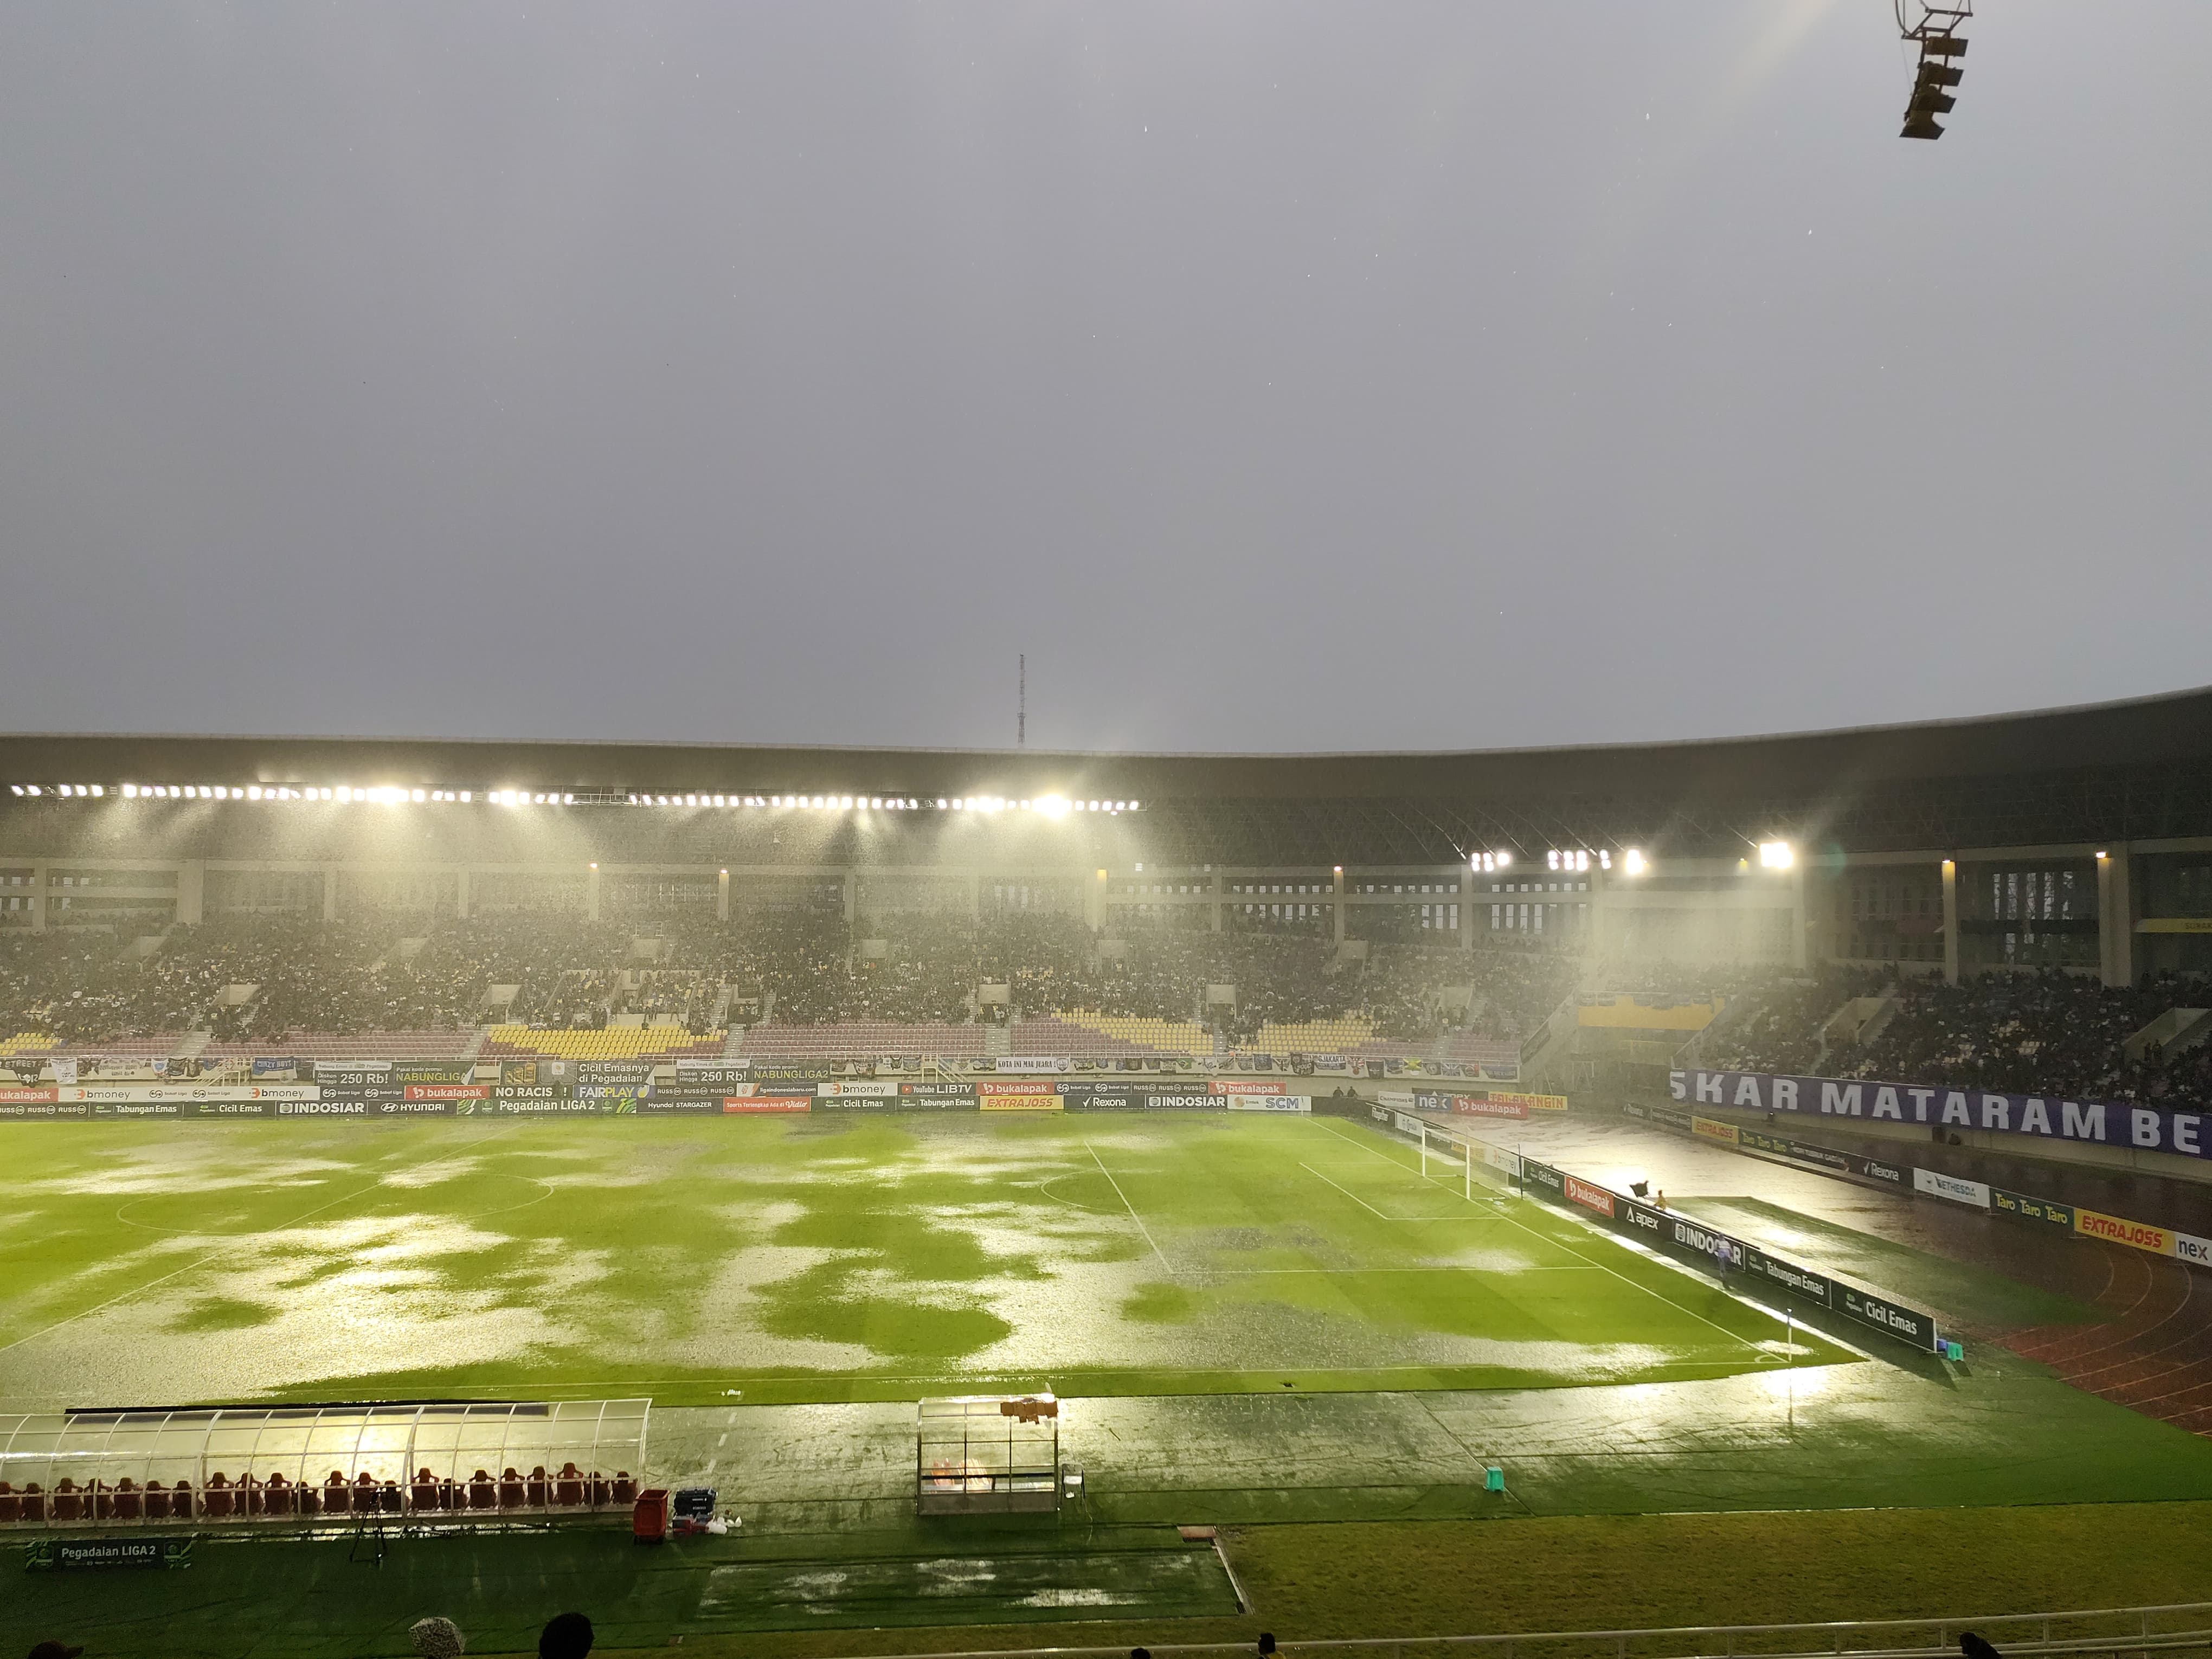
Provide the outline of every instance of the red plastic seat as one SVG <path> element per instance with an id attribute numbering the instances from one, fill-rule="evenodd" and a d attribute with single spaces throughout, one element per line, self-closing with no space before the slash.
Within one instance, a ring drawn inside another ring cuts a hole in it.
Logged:
<path id="1" fill-rule="evenodd" d="M 566 1462 L 555 1481 L 555 1503 L 561 1506 L 580 1506 L 585 1500 L 582 1475 L 573 1462 Z"/>
<path id="2" fill-rule="evenodd" d="M 297 1488 L 285 1479 L 280 1471 L 270 1475 L 262 1489 L 262 1501 L 264 1511 L 272 1516 L 289 1516 L 295 1513 Z"/>
<path id="3" fill-rule="evenodd" d="M 53 1494 L 53 1515 L 56 1521 L 67 1522 L 85 1518 L 85 1496 L 71 1478 L 64 1477 L 58 1483 Z"/>
<path id="4" fill-rule="evenodd" d="M 520 1474 L 512 1466 L 508 1466 L 503 1472 L 498 1486 L 498 1503 L 501 1510 L 517 1509 L 523 1505 L 525 1496 L 525 1485 Z"/>
<path id="5" fill-rule="evenodd" d="M 117 1482 L 111 1500 L 115 1517 L 119 1520 L 136 1520 L 143 1518 L 144 1514 L 144 1493 L 130 1477 L 124 1477 Z"/>
<path id="6" fill-rule="evenodd" d="M 236 1503 L 235 1494 L 226 1477 L 219 1471 L 209 1475 L 203 1493 L 203 1512 L 211 1518 L 227 1518 L 234 1513 Z"/>
<path id="7" fill-rule="evenodd" d="M 618 1471 L 612 1484 L 612 1500 L 619 1505 L 635 1503 L 638 1490 L 637 1484 L 626 1471 Z"/>
<path id="8" fill-rule="evenodd" d="M 21 1498 L 21 1517 L 27 1522 L 43 1521 L 46 1516 L 48 1507 L 47 1498 L 38 1482 L 26 1482 Z"/>
<path id="9" fill-rule="evenodd" d="M 0 1481 L 0 1523 L 12 1522 L 21 1518 L 21 1496 L 15 1492 L 11 1484 L 5 1481 Z"/>
<path id="10" fill-rule="evenodd" d="M 179 1479 L 172 1490 L 170 1502 L 170 1516 L 174 1519 L 187 1520 L 193 1518 L 195 1512 L 195 1498 L 188 1481 Z"/>
<path id="11" fill-rule="evenodd" d="M 322 1506 L 325 1513 L 337 1515 L 348 1513 L 351 1507 L 351 1489 L 340 1472 L 334 1470 L 326 1477 L 322 1488 Z"/>
<path id="12" fill-rule="evenodd" d="M 534 1467 L 526 1484 L 526 1501 L 530 1507 L 544 1508 L 548 1506 L 550 1495 L 549 1478 L 543 1465 Z"/>
<path id="13" fill-rule="evenodd" d="M 171 1499 L 168 1492 L 159 1480 L 149 1480 L 143 1491 L 144 1514 L 149 1520 L 164 1520 L 169 1518 Z"/>
<path id="14" fill-rule="evenodd" d="M 496 1486 L 488 1471 L 480 1468 L 471 1478 L 468 1486 L 469 1506 L 474 1509 L 491 1509 L 496 1506 Z"/>
<path id="15" fill-rule="evenodd" d="M 412 1509 L 417 1512 L 434 1511 L 441 1506 L 439 1484 L 428 1468 L 419 1469 L 410 1486 L 410 1499 Z"/>

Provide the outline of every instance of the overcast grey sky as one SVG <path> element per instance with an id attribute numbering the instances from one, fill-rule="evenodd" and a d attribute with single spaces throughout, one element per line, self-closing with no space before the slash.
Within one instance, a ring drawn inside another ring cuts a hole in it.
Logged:
<path id="1" fill-rule="evenodd" d="M 1010 744 L 1018 651 L 1028 653 L 1033 744 L 1183 749 L 1453 747 L 1692 736 L 1960 714 L 2139 694 L 2210 681 L 2212 6 L 2201 0 L 1990 0 L 1943 141 L 1896 137 L 1911 71 L 1885 0 L 1583 0 L 1578 6 L 1222 0 L 977 3 L 74 4 L 0 3 L 0 727 Z"/>

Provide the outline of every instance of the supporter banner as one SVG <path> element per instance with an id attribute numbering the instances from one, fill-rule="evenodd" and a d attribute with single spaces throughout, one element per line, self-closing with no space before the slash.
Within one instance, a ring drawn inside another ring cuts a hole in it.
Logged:
<path id="1" fill-rule="evenodd" d="M 726 1115 L 801 1113 L 811 1111 L 817 1103 L 811 1096 L 756 1096 L 726 1098 L 721 1109 Z"/>
<path id="2" fill-rule="evenodd" d="M 2177 1255 L 2174 1233 L 2166 1229 L 2077 1207 L 2075 1212 L 2075 1226 L 2078 1235 L 2125 1245 L 2147 1252 L 2171 1257 Z"/>
<path id="3" fill-rule="evenodd" d="M 538 1086 L 551 1083 L 564 1074 L 565 1067 L 559 1060 L 532 1059 L 503 1059 L 499 1063 L 498 1080 L 501 1085 L 513 1087 Z"/>
<path id="4" fill-rule="evenodd" d="M 1311 1109 L 1311 1098 L 1304 1096 L 1232 1093 L 1223 1097 L 1230 1111 L 1238 1112 L 1309 1113 Z"/>
<path id="5" fill-rule="evenodd" d="M 1916 1167 L 1912 1171 L 1912 1183 L 1914 1191 L 1972 1206 L 1987 1209 L 1991 1207 L 1991 1188 L 1986 1184 L 1951 1176 L 1942 1172 Z"/>
<path id="6" fill-rule="evenodd" d="M 1999 1188 L 1990 1188 L 1990 1207 L 1999 1212 L 2018 1216 L 2025 1219 L 2044 1222 L 2072 1231 L 2075 1225 L 2074 1206 L 2057 1203 L 2035 1196 L 2012 1193 Z"/>
<path id="7" fill-rule="evenodd" d="M 1291 1085 L 1288 1081 L 1276 1080 L 1217 1079 L 1209 1080 L 1207 1086 L 1210 1092 L 1219 1094 L 1256 1095 L 1285 1095 L 1291 1092 Z"/>
<path id="8" fill-rule="evenodd" d="M 1700 1116 L 1692 1116 L 1690 1127 L 1691 1133 L 1696 1137 L 1732 1146 L 1739 1145 L 1739 1132 L 1736 1125 Z"/>
<path id="9" fill-rule="evenodd" d="M 0 1074 L 12 1075 L 21 1085 L 29 1086 L 37 1085 L 43 1076 L 47 1062 L 43 1055 L 31 1056 L 19 1055 L 0 1060 Z"/>
<path id="10" fill-rule="evenodd" d="M 55 1056 L 51 1059 L 50 1063 L 55 1082 L 61 1085 L 75 1085 L 78 1081 L 78 1063 L 73 1056 Z"/>
<path id="11" fill-rule="evenodd" d="M 390 1081 L 404 1085 L 465 1085 L 472 1082 L 476 1063 L 470 1060 L 453 1060 L 409 1061 L 393 1061 L 389 1073 Z"/>
<path id="12" fill-rule="evenodd" d="M 825 1080 L 816 1086 L 815 1093 L 819 1097 L 845 1097 L 895 1098 L 899 1095 L 899 1085 L 896 1079 L 872 1079 Z"/>
<path id="13" fill-rule="evenodd" d="M 2203 1114 L 2123 1102 L 2080 1102 L 2062 1097 L 1869 1081 L 1700 1070 L 1680 1070 L 1670 1073 L 1670 1091 L 1674 1100 L 1762 1112 L 1818 1113 L 1865 1120 L 1958 1128 L 2170 1152 L 2196 1158 L 2212 1157 Z"/>
<path id="14" fill-rule="evenodd" d="M 250 1061 L 250 1077 L 255 1081 L 293 1081 L 298 1079 L 303 1072 L 313 1069 L 297 1057 L 256 1057 Z M 165 1064 L 158 1068 L 166 1072 L 169 1067 Z"/>
<path id="15" fill-rule="evenodd" d="M 1066 1058 L 1048 1056 L 1000 1056 L 994 1060 L 994 1069 L 1000 1073 L 1061 1073 L 1070 1070 L 1072 1062 Z"/>

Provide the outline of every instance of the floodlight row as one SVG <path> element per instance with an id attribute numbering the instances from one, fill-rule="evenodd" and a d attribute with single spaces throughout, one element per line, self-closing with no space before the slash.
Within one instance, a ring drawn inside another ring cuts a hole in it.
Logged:
<path id="1" fill-rule="evenodd" d="M 16 798 L 93 799 L 115 795 L 125 799 L 275 802 L 306 801 L 339 804 L 483 804 L 504 806 L 576 805 L 574 792 L 512 789 L 460 790 L 413 788 L 396 786 L 181 785 L 15 783 L 9 787 Z M 630 805 L 694 808 L 976 812 L 988 814 L 1018 811 L 1057 819 L 1073 813 L 1118 814 L 1140 810 L 1138 800 L 1072 799 L 1054 794 L 1027 798 L 978 795 L 945 798 L 829 794 L 656 793 L 624 792 L 586 797 L 588 801 L 615 801 Z"/>

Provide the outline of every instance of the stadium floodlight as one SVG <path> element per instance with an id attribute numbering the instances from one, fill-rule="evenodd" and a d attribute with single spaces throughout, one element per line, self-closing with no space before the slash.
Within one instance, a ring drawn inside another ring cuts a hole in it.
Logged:
<path id="1" fill-rule="evenodd" d="M 1933 141 L 1941 137 L 1945 129 L 1936 117 L 1950 113 L 1957 102 L 1947 89 L 1958 86 L 1964 76 L 1954 60 L 1966 55 L 1968 43 L 1957 29 L 1972 16 L 1971 0 L 1953 0 L 1947 5 L 1920 0 L 1919 22 L 1908 24 L 1905 15 L 1906 0 L 1897 0 L 1898 23 L 1903 38 L 1918 44 L 1919 61 L 1899 135 L 1906 138 Z"/>
<path id="2" fill-rule="evenodd" d="M 1758 843 L 1760 867 L 1773 870 L 1786 870 L 1794 865 L 1794 849 L 1787 841 L 1772 841 Z"/>
<path id="3" fill-rule="evenodd" d="M 1071 809 L 1071 803 L 1064 798 L 1054 795 L 1041 798 L 1036 804 L 1036 810 L 1049 818 L 1056 819 L 1065 816 Z"/>
<path id="4" fill-rule="evenodd" d="M 1645 858 L 1640 850 L 1633 848 L 1625 850 L 1623 857 L 1623 866 L 1626 873 L 1631 876 L 1639 875 L 1644 872 L 1648 866 Z"/>

